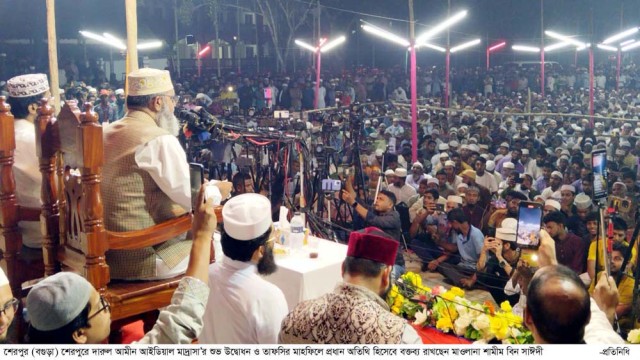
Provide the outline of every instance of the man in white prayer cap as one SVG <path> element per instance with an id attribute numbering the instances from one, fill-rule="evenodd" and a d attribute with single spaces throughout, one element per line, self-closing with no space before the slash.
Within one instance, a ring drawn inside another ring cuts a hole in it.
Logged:
<path id="1" fill-rule="evenodd" d="M 49 96 L 49 83 L 45 74 L 27 74 L 12 78 L 6 82 L 9 95 L 7 102 L 11 107 L 11 112 L 14 116 L 15 142 L 14 162 L 12 167 L 15 177 L 17 204 L 24 207 L 38 208 L 42 205 L 40 195 L 42 178 L 39 168 L 39 163 L 36 150 L 36 138 L 35 121 L 37 117 L 37 110 L 40 100 Z M 42 236 L 39 222 L 20 222 L 19 227 L 23 244 L 26 248 L 40 249 L 42 245 Z"/>
<path id="2" fill-rule="evenodd" d="M 576 208 L 576 215 L 584 222 L 586 222 L 586 217 L 588 213 L 592 211 L 592 207 L 593 203 L 591 198 L 585 193 L 581 193 L 576 196 L 574 200 L 574 204 Z"/>
<path id="3" fill-rule="evenodd" d="M 224 258 L 209 268 L 209 284 L 211 291 L 204 317 L 204 327 L 199 339 L 200 343 L 209 344 L 276 344 L 281 324 L 288 311 L 287 301 L 282 291 L 275 285 L 265 280 L 261 275 L 270 275 L 278 269 L 274 259 L 273 248 L 275 239 L 272 235 L 271 203 L 264 195 L 249 193 L 231 198 L 224 206 L 222 212 L 224 225 L 222 233 L 221 242 Z"/>
<path id="4" fill-rule="evenodd" d="M 176 95 L 168 71 L 144 68 L 127 74 L 127 95 L 126 100 L 128 111 L 122 119 L 104 127 L 104 158 L 103 177 L 101 185 L 106 230 L 121 232 L 140 230 L 182 215 L 191 209 L 191 191 L 188 166 L 185 153 L 177 138 L 180 126 L 174 114 Z M 137 280 L 152 280 L 169 278 L 182 274 L 186 270 L 191 244 L 181 235 L 158 246 L 135 250 L 110 250 L 105 254 L 112 279 Z"/>
<path id="5" fill-rule="evenodd" d="M 406 183 L 407 176 L 407 170 L 403 168 L 397 168 L 394 172 L 394 182 L 388 186 L 387 190 L 391 191 L 396 197 L 396 204 L 402 203 L 409 204 L 411 198 L 417 194 L 417 192 L 415 188 Z"/>
<path id="6" fill-rule="evenodd" d="M 503 290 L 511 275 L 516 268 L 520 256 L 520 252 L 516 243 L 516 234 L 517 220 L 514 218 L 505 218 L 502 222 L 502 226 L 496 229 L 495 237 L 485 237 L 484 242 L 477 265 L 477 271 L 473 279 L 487 288 L 496 303 L 501 303 L 506 300 L 515 303 L 518 299 L 519 295 L 514 295 L 508 296 Z"/>
<path id="7" fill-rule="evenodd" d="M 574 186 L 565 184 L 561 186 L 560 190 L 561 196 L 561 204 L 562 208 L 561 211 L 568 217 L 572 216 L 575 212 L 574 202 L 576 190 Z"/>
<path id="8" fill-rule="evenodd" d="M 566 184 L 561 186 L 560 190 L 561 196 L 561 211 L 567 217 L 566 227 L 572 232 L 582 238 L 586 236 L 588 232 L 586 226 L 585 220 L 587 212 L 583 211 L 583 216 L 582 218 L 578 216 L 578 210 L 575 201 L 577 199 L 575 186 Z M 583 196 L 586 196 L 589 201 L 591 200 L 585 194 L 581 194 L 580 200 L 584 202 Z"/>

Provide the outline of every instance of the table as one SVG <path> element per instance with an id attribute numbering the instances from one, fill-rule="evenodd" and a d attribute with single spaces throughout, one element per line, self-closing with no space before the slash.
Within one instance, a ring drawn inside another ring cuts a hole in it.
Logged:
<path id="1" fill-rule="evenodd" d="M 300 301 L 314 299 L 333 291 L 337 283 L 342 282 L 341 268 L 347 252 L 347 246 L 329 240 L 318 239 L 318 258 L 309 258 L 309 250 L 306 245 L 300 252 L 286 255 L 276 255 L 275 258 L 278 269 L 275 273 L 265 277 L 266 280 L 279 287 L 284 293 L 290 312 Z"/>

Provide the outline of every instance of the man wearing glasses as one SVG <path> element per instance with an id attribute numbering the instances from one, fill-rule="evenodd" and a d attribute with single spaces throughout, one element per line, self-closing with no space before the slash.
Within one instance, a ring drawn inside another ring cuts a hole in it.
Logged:
<path id="1" fill-rule="evenodd" d="M 7 340 L 7 336 L 9 328 L 13 320 L 16 311 L 18 307 L 19 301 L 13 297 L 9 282 L 3 270 L 0 267 L 0 343 L 5 343 Z"/>
<path id="2" fill-rule="evenodd" d="M 131 72 L 127 77 L 127 92 L 126 102 L 128 111 L 122 119 L 104 127 L 104 158 L 103 179 L 101 186 L 104 208 L 105 227 L 111 231 L 124 232 L 144 229 L 183 214 L 191 208 L 189 169 L 185 153 L 176 137 L 179 133 L 180 125 L 174 114 L 177 99 L 168 71 L 144 68 Z M 135 250 L 116 250 L 107 252 L 106 261 L 110 265 L 111 279 L 138 280 L 153 280 L 169 278 L 182 274 L 186 270 L 191 243 L 180 236 L 158 246 Z"/>
<path id="3" fill-rule="evenodd" d="M 111 321 L 111 307 L 108 302 L 85 278 L 70 272 L 60 272 L 45 279 L 33 286 L 26 299 L 27 312 L 30 323 L 27 342 L 34 344 L 100 344 L 109 336 Z M 138 343 L 145 344 L 190 344 L 199 334 L 203 325 L 203 316 L 209 292 L 207 285 L 211 238 L 217 224 L 211 201 L 206 203 L 204 197 L 205 184 L 200 190 L 192 224 L 193 240 L 189 258 L 189 264 L 185 274 L 174 293 L 170 305 L 161 310 L 155 325 Z M 7 315 L 14 313 L 10 308 L 8 312 L 3 311 L 1 319 L 3 325 Z M 5 301 L 4 287 L 0 286 L 0 300 Z"/>

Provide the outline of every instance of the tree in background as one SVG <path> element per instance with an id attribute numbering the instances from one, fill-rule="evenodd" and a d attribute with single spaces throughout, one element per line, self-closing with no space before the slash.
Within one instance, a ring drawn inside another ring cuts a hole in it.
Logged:
<path id="1" fill-rule="evenodd" d="M 291 60 L 295 37 L 299 29 L 306 24 L 311 11 L 315 8 L 313 1 L 301 2 L 289 0 L 255 0 L 258 15 L 263 17 L 265 26 L 268 28 L 274 48 L 273 50 L 277 60 L 277 71 L 286 71 L 288 61 Z"/>

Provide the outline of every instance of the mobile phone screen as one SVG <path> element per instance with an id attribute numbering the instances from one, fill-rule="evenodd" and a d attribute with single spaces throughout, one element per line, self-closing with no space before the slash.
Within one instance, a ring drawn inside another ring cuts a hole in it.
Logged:
<path id="1" fill-rule="evenodd" d="M 540 242 L 540 236 L 542 213 L 542 205 L 538 203 L 528 202 L 520 202 L 519 206 L 517 228 L 517 232 L 516 243 L 523 248 L 527 248 L 538 249 Z"/>
<path id="2" fill-rule="evenodd" d="M 606 166 L 607 162 L 606 157 L 606 150 L 600 150 L 592 152 L 592 166 L 594 179 L 593 184 L 593 199 L 597 200 L 606 198 L 608 193 L 607 182 Z"/>
<path id="3" fill-rule="evenodd" d="M 190 173 L 191 197 L 192 203 L 192 207 L 195 207 L 195 201 L 197 201 L 197 197 L 201 186 L 204 182 L 204 168 L 202 164 L 194 163 L 189 163 Z"/>

